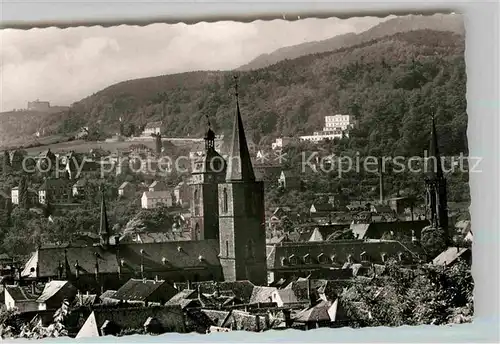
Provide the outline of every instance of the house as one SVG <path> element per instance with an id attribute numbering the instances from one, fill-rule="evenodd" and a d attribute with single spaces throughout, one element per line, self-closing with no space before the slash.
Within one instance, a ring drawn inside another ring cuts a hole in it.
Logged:
<path id="1" fill-rule="evenodd" d="M 143 193 L 141 200 L 141 205 L 143 209 L 153 209 L 157 207 L 162 206 L 172 207 L 173 203 L 172 196 L 170 191 L 148 191 Z"/>
<path id="2" fill-rule="evenodd" d="M 150 136 L 154 134 L 161 134 L 161 132 L 162 122 L 160 121 L 158 122 L 151 122 L 147 123 L 145 127 L 142 135 L 145 136 Z"/>
<path id="3" fill-rule="evenodd" d="M 280 138 L 276 138 L 274 142 L 271 144 L 272 149 L 274 150 L 278 149 L 282 149 L 291 143 L 297 140 L 291 137 L 282 137 Z"/>
<path id="4" fill-rule="evenodd" d="M 168 189 L 168 187 L 166 183 L 162 181 L 154 181 L 153 183 L 149 185 L 149 190 L 150 192 L 167 191 Z"/>
<path id="5" fill-rule="evenodd" d="M 387 200 L 388 205 L 392 210 L 394 212 L 397 214 L 403 214 L 407 208 L 411 208 L 414 206 L 415 200 L 409 197 L 396 197 Z"/>
<path id="6" fill-rule="evenodd" d="M 331 214 L 334 210 L 335 209 L 333 204 L 329 203 L 321 203 L 317 202 L 312 204 L 309 211 L 310 211 L 310 216 L 313 217 L 327 217 L 331 215 Z"/>
<path id="7" fill-rule="evenodd" d="M 9 151 L 10 165 L 13 170 L 21 170 L 23 167 L 23 162 L 25 158 L 26 154 L 26 152 L 25 151 L 17 150 Z"/>
<path id="8" fill-rule="evenodd" d="M 225 320 L 221 327 L 227 328 L 233 330 L 241 330 L 258 332 L 263 331 L 270 329 L 270 323 L 269 314 L 252 314 L 248 312 L 243 311 L 234 309 L 230 313 Z"/>
<path id="9" fill-rule="evenodd" d="M 76 339 L 92 337 L 97 337 L 109 335 L 117 335 L 124 330 L 144 330 L 149 333 L 157 333 L 176 332 L 181 333 L 185 332 L 185 327 L 184 314 L 179 306 L 156 306 L 153 307 L 115 308 L 110 308 L 94 309 L 88 317 L 76 336 Z"/>
<path id="10" fill-rule="evenodd" d="M 56 179 L 45 179 L 45 180 L 38 190 L 38 194 L 39 198 L 38 202 L 45 205 L 49 201 L 53 203 L 66 203 L 70 202 L 71 198 L 72 189 L 69 184 L 68 180 L 61 178 Z"/>
<path id="11" fill-rule="evenodd" d="M 310 329 L 322 327 L 332 327 L 336 321 L 341 327 L 343 321 L 347 320 L 347 315 L 341 308 L 338 298 L 334 301 L 326 300 L 321 300 L 317 303 L 306 308 L 298 313 L 292 318 L 294 325 L 299 324 L 305 329 Z"/>
<path id="12" fill-rule="evenodd" d="M 77 197 L 77 196 L 81 196 L 85 194 L 85 190 L 86 182 L 85 180 L 79 179 L 74 185 L 73 183 L 72 192 L 72 196 Z"/>
<path id="13" fill-rule="evenodd" d="M 381 214 L 393 214 L 394 212 L 390 206 L 382 204 L 372 204 L 371 203 L 370 210 L 372 213 Z"/>
<path id="14" fill-rule="evenodd" d="M 16 186 L 11 189 L 11 196 L 12 204 L 18 205 L 19 203 L 19 187 Z"/>
<path id="15" fill-rule="evenodd" d="M 118 193 L 120 197 L 126 198 L 130 198 L 134 196 L 135 196 L 136 190 L 136 189 L 135 185 L 127 181 L 126 181 L 122 183 L 118 189 Z"/>
<path id="16" fill-rule="evenodd" d="M 29 206 L 33 206 L 39 203 L 39 196 L 37 191 L 31 188 L 28 188 L 27 192 L 28 202 Z M 16 186 L 11 189 L 11 204 L 19 205 L 19 187 Z"/>
<path id="17" fill-rule="evenodd" d="M 77 290 L 69 281 L 57 280 L 52 280 L 46 284 L 42 293 L 36 300 L 38 304 L 38 310 L 54 310 L 60 308 L 64 300 L 72 302 L 77 294 Z"/>
<path id="18" fill-rule="evenodd" d="M 151 303 L 156 303 L 163 304 L 179 292 L 167 281 L 163 280 L 134 279 L 130 279 L 111 296 L 111 298 L 125 302 L 132 303 L 141 303 L 146 306 Z"/>
<path id="19" fill-rule="evenodd" d="M 291 171 L 281 171 L 280 178 L 279 176 L 278 183 L 279 187 L 280 187 L 284 189 L 299 189 L 301 185 L 301 181 L 299 177 L 294 173 Z"/>
<path id="20" fill-rule="evenodd" d="M 31 287 L 23 287 L 16 285 L 18 286 L 6 286 L 4 290 L 4 294 L 5 298 L 4 303 L 7 310 L 17 309 L 20 313 L 34 311 L 38 310 L 38 305 L 37 301 L 36 301 L 40 294 L 38 290 L 36 290 L 34 285 Z"/>

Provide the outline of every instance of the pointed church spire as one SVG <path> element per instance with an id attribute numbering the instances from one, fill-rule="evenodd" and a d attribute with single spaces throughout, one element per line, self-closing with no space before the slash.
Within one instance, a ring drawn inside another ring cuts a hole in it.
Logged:
<path id="1" fill-rule="evenodd" d="M 101 188 L 101 208 L 100 227 L 99 234 L 101 238 L 101 243 L 106 244 L 108 244 L 110 236 L 110 232 L 109 227 L 106 210 L 105 200 L 104 193 L 104 189 L 101 185 L 100 190 Z"/>
<path id="2" fill-rule="evenodd" d="M 211 127 L 211 123 L 209 118 L 207 114 L 205 114 L 205 116 L 207 120 L 208 129 L 204 138 L 205 142 L 205 148 L 207 152 L 212 149 L 215 149 L 215 134 Z"/>
<path id="3" fill-rule="evenodd" d="M 433 179 L 439 179 L 443 177 L 443 172 L 441 162 L 441 158 L 439 153 L 438 142 L 437 134 L 435 124 L 435 117 L 434 112 L 431 116 L 432 120 L 430 144 L 429 149 L 429 157 L 432 163 L 430 167 L 429 177 Z"/>
<path id="4" fill-rule="evenodd" d="M 235 76 L 235 85 L 236 107 L 235 115 L 232 134 L 230 156 L 229 154 L 226 176 L 226 181 L 255 181 L 255 177 L 245 134 L 239 106 L 238 91 L 237 76 Z"/>

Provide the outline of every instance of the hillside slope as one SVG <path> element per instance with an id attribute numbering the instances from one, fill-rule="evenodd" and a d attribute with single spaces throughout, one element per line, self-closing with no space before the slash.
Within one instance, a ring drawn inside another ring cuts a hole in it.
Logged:
<path id="1" fill-rule="evenodd" d="M 302 44 L 281 48 L 269 54 L 263 54 L 246 64 L 236 69 L 239 71 L 246 71 L 265 67 L 286 59 L 294 59 L 305 55 L 325 52 L 356 45 L 386 36 L 402 32 L 427 29 L 438 31 L 448 31 L 463 35 L 465 34 L 465 30 L 462 16 L 458 15 L 452 15 L 436 14 L 431 16 L 416 15 L 412 15 L 390 19 L 379 24 L 368 30 L 358 34 L 350 33 L 336 36 L 325 40 L 314 42 L 307 42 Z"/>
<path id="2" fill-rule="evenodd" d="M 448 134 L 441 140 L 443 154 L 452 154 L 467 151 L 466 134 L 467 118 L 466 114 L 464 44 L 463 36 L 447 32 L 420 30 L 390 36 L 332 52 L 305 56 L 292 60 L 287 60 L 259 70 L 240 73 L 240 101 L 247 133 L 257 143 L 267 144 L 274 138 L 283 135 L 301 135 L 323 128 L 323 116 L 338 113 L 356 115 L 360 122 L 359 129 L 355 130 L 348 146 L 363 153 L 380 154 L 422 154 L 422 149 L 427 146 L 430 112 L 437 112 L 437 130 Z M 109 87 L 75 104 L 65 118 L 58 119 L 60 133 L 66 133 L 83 125 L 98 125 L 112 134 L 118 130 L 120 117 L 129 125 L 140 126 L 150 121 L 162 120 L 165 134 L 169 136 L 201 135 L 206 129 L 205 115 L 209 116 L 217 133 L 227 133 L 232 126 L 232 116 L 235 104 L 233 72 L 206 72 L 200 71 L 126 81 Z"/>

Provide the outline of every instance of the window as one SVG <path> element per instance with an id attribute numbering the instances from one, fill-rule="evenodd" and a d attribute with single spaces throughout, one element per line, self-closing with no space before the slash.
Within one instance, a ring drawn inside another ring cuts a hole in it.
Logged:
<path id="1" fill-rule="evenodd" d="M 195 228 L 195 240 L 200 240 L 200 228 L 199 223 L 196 223 Z"/>
<path id="2" fill-rule="evenodd" d="M 229 255 L 229 242 L 227 241 L 225 242 L 226 246 L 226 257 L 230 256 Z"/>
<path id="3" fill-rule="evenodd" d="M 196 216 L 200 214 L 200 198 L 199 191 L 197 188 L 194 192 L 194 215 Z"/>
<path id="4" fill-rule="evenodd" d="M 307 264 L 311 264 L 312 262 L 311 256 L 308 254 L 306 254 L 303 258 L 304 263 Z"/>
<path id="5" fill-rule="evenodd" d="M 228 197 L 227 190 L 225 187 L 223 190 L 223 212 L 226 213 L 228 212 Z"/>

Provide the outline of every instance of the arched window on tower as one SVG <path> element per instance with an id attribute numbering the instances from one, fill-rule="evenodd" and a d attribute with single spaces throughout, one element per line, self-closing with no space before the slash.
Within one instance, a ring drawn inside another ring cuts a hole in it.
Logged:
<path id="1" fill-rule="evenodd" d="M 200 215 L 200 194 L 198 189 L 197 188 L 194 192 L 194 215 L 196 216 Z"/>
<path id="2" fill-rule="evenodd" d="M 228 212 L 228 197 L 227 190 L 225 187 L 223 190 L 223 212 L 226 213 Z"/>
<path id="3" fill-rule="evenodd" d="M 196 223 L 195 228 L 195 240 L 199 240 L 201 239 L 200 234 L 200 228 L 199 223 Z"/>

